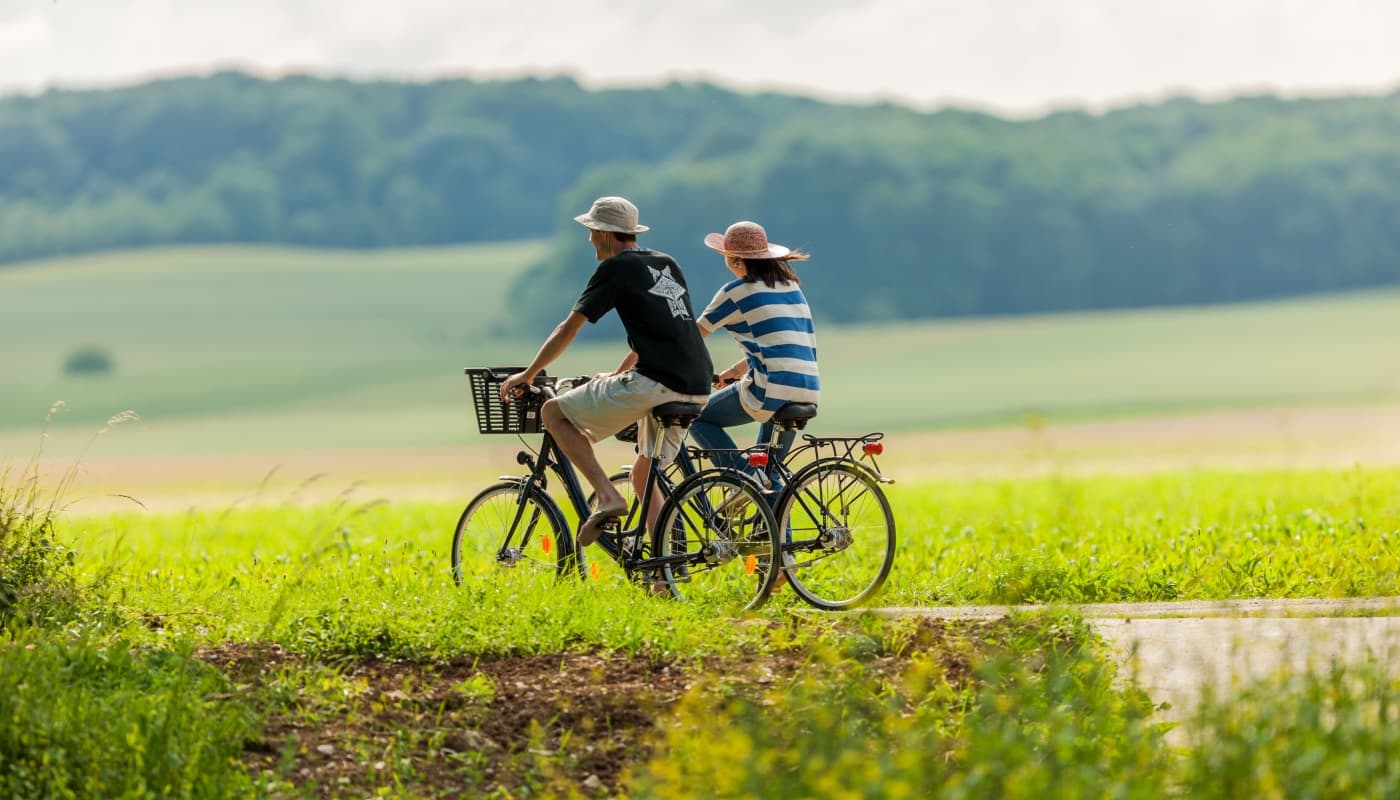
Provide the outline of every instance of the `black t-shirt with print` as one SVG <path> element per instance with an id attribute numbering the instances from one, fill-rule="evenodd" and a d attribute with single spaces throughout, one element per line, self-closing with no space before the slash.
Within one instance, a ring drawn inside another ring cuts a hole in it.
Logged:
<path id="1" fill-rule="evenodd" d="M 712 363 L 694 320 L 690 298 L 680 266 L 668 255 L 650 250 L 627 250 L 600 263 L 574 308 L 594 323 L 615 308 L 628 335 L 628 343 L 638 355 L 637 372 L 683 394 L 708 394 L 711 387 Z"/>

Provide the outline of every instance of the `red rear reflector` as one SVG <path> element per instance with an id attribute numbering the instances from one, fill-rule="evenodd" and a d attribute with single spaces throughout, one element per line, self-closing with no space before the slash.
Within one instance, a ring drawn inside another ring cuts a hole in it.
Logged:
<path id="1" fill-rule="evenodd" d="M 747 457 L 748 464 L 752 467 L 758 468 L 767 467 L 769 463 L 769 455 L 765 452 L 749 453 Z"/>
<path id="2" fill-rule="evenodd" d="M 863 448 L 864 453 L 868 455 L 882 455 L 884 450 L 883 442 L 876 442 L 868 442 L 864 443 Z"/>

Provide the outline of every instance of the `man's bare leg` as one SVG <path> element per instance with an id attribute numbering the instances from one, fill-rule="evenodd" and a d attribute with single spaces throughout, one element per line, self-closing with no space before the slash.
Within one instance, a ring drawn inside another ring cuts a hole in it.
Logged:
<path id="1" fill-rule="evenodd" d="M 561 449 L 577 470 L 594 489 L 597 509 L 620 509 L 619 516 L 627 511 L 624 499 L 613 486 L 598 460 L 589 439 L 559 410 L 556 400 L 551 399 L 542 406 L 542 418 L 545 425 Z"/>

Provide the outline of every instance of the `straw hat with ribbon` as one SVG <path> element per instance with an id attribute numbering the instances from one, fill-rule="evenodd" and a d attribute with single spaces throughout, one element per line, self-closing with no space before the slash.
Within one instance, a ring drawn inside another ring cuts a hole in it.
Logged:
<path id="1" fill-rule="evenodd" d="M 749 259 L 783 259 L 793 252 L 787 247 L 769 242 L 764 228 L 756 222 L 748 221 L 740 221 L 729 226 L 724 234 L 710 233 L 703 239 L 706 246 L 727 256 Z"/>

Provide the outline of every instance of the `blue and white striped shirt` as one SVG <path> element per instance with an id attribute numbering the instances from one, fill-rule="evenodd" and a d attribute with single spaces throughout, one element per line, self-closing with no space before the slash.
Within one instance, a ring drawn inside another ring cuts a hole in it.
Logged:
<path id="1" fill-rule="evenodd" d="M 746 353 L 749 370 L 740 385 L 739 397 L 746 411 L 757 421 L 763 422 L 788 402 L 817 403 L 819 398 L 819 380 L 814 328 L 809 307 L 798 285 L 792 282 L 780 282 L 771 288 L 759 280 L 751 282 L 740 279 L 723 285 L 696 322 L 707 333 L 723 328 L 730 332 Z"/>

